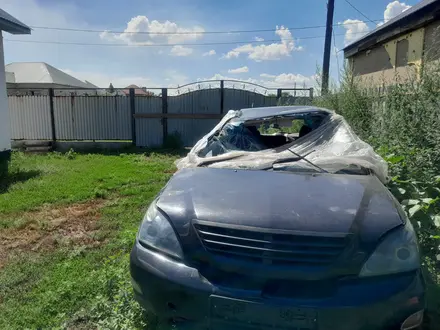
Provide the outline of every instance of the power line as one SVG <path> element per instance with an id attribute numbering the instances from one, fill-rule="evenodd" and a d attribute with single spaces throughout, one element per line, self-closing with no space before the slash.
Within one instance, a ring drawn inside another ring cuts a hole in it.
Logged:
<path id="1" fill-rule="evenodd" d="M 375 22 L 369 18 L 361 11 L 352 4 L 349 0 L 345 0 L 346 4 L 347 3 L 360 14 L 369 21 L 374 24 Z M 375 21 L 377 21 L 376 19 Z"/>
<path id="2" fill-rule="evenodd" d="M 273 32 L 278 31 L 275 29 L 265 29 L 243 30 L 217 31 L 195 31 L 173 32 L 162 32 L 140 31 L 134 31 L 132 32 L 120 31 L 105 30 L 87 29 L 65 28 L 59 27 L 37 26 L 29 26 L 34 29 L 63 31 L 78 32 L 102 33 L 106 32 L 107 33 L 120 34 L 124 33 L 131 34 L 161 35 L 192 35 L 215 34 L 229 34 L 250 33 Z M 325 28 L 325 25 L 318 25 L 314 26 L 290 27 L 285 28 L 291 30 L 300 30 L 321 28 Z M 359 24 L 357 23 L 338 23 L 333 25 L 333 27 L 343 26 L 353 24 Z M 383 21 L 382 19 L 378 19 L 377 22 Z"/>
<path id="3" fill-rule="evenodd" d="M 191 43 L 183 43 L 175 44 L 177 43 L 165 44 L 144 44 L 140 43 L 136 44 L 129 44 L 107 43 L 93 43 L 71 42 L 52 41 L 38 40 L 28 40 L 8 39 L 4 39 L 4 41 L 22 43 L 50 44 L 69 45 L 96 46 L 105 46 L 128 47 L 163 47 L 186 46 L 208 46 L 221 45 L 244 44 L 262 44 L 272 42 L 289 41 L 293 41 L 313 39 L 325 38 L 325 36 L 308 36 L 304 37 L 284 39 L 276 39 L 260 41 L 251 40 L 249 41 L 222 42 Z M 366 34 L 363 32 L 351 33 L 354 34 Z M 343 36 L 346 34 L 335 34 L 335 36 Z"/>
<path id="4" fill-rule="evenodd" d="M 56 27 L 33 26 L 30 27 L 34 29 L 54 30 L 65 31 L 77 32 L 81 32 L 104 33 L 102 32 L 117 34 L 127 33 L 128 34 L 135 34 L 158 35 L 191 35 L 214 34 L 229 34 L 248 33 L 271 32 L 275 32 L 277 29 L 267 29 L 245 30 L 217 31 L 196 31 L 174 32 L 162 32 L 140 31 L 132 31 L 134 32 L 120 31 L 105 30 L 85 29 L 64 28 Z M 295 30 L 308 29 L 319 28 L 322 26 L 308 26 L 304 27 L 287 28 L 290 30 Z"/>

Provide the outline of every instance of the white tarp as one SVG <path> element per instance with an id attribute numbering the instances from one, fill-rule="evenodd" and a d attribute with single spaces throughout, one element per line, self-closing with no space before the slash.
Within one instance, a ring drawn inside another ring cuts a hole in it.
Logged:
<path id="1" fill-rule="evenodd" d="M 230 110 L 218 124 L 193 147 L 186 157 L 175 162 L 178 168 L 204 166 L 222 168 L 249 169 L 266 169 L 272 165 L 276 168 L 276 163 L 286 159 L 290 159 L 294 156 L 290 150 L 301 155 L 307 155 L 306 159 L 327 171 L 333 173 L 346 169 L 358 168 L 369 169 L 383 182 L 387 182 L 387 163 L 376 153 L 370 145 L 363 141 L 356 135 L 343 117 L 333 112 L 323 109 L 329 113 L 319 127 L 302 137 L 280 147 L 258 151 L 260 146 L 244 141 L 247 146 L 246 150 L 258 150 L 254 151 L 235 150 L 228 148 L 227 139 L 221 139 L 227 133 L 226 127 L 244 122 L 240 120 L 241 111 Z M 295 168 L 306 169 L 310 170 L 314 168 L 304 160 L 297 160 L 288 164 Z M 213 157 L 210 149 L 215 141 L 223 141 L 217 144 L 223 146 L 223 152 Z"/>

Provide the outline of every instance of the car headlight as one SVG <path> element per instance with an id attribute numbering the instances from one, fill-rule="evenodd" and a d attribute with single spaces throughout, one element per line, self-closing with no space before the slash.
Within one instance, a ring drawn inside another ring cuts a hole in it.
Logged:
<path id="1" fill-rule="evenodd" d="M 182 259 L 183 255 L 182 249 L 175 232 L 168 220 L 165 217 L 156 207 L 154 201 L 147 211 L 144 217 L 138 233 L 138 240 L 143 244 L 170 255 Z"/>
<path id="2" fill-rule="evenodd" d="M 394 231 L 385 237 L 364 265 L 359 275 L 361 277 L 373 276 L 399 273 L 414 270 L 420 268 L 420 261 L 419 250 L 416 235 L 412 225 L 408 219 L 405 226 Z"/>

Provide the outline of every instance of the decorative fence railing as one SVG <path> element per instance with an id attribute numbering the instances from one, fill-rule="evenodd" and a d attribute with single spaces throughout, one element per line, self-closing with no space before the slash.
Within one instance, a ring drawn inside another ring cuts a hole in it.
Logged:
<path id="1" fill-rule="evenodd" d="M 272 89 L 246 82 L 232 81 L 204 81 L 176 88 L 144 89 L 115 89 L 109 90 L 75 89 L 15 90 L 9 93 L 9 106 L 12 140 L 131 140 L 136 146 L 160 146 L 167 135 L 177 133 L 186 147 L 193 145 L 198 139 L 209 131 L 228 110 L 233 109 L 290 104 L 310 104 L 313 98 L 313 88 L 286 88 Z"/>

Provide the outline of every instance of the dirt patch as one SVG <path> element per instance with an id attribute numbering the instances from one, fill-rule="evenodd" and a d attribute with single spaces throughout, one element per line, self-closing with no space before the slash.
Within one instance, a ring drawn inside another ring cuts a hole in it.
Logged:
<path id="1" fill-rule="evenodd" d="M 27 253 L 48 251 L 62 247 L 93 247 L 100 244 L 97 222 L 100 217 L 100 209 L 104 206 L 105 200 L 94 200 L 83 203 L 79 203 L 60 207 L 47 206 L 35 211 L 28 212 L 20 216 L 25 219 L 25 224 L 22 228 L 16 229 L 0 229 L 0 268 L 2 268 L 12 256 L 22 253 Z"/>

